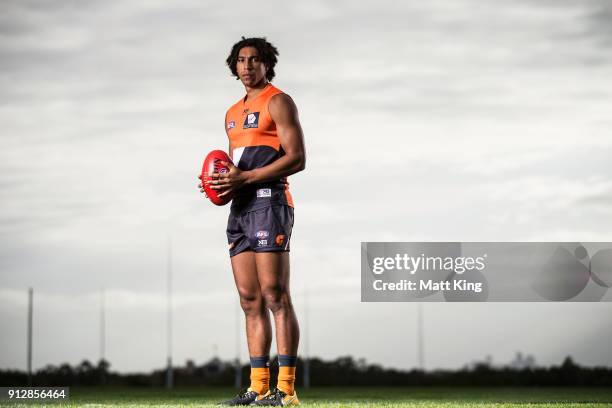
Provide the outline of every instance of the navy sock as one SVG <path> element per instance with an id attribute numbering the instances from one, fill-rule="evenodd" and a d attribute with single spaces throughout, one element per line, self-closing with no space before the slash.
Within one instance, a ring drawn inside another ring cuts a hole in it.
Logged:
<path id="1" fill-rule="evenodd" d="M 278 356 L 278 362 L 279 366 L 295 367 L 297 362 L 297 356 L 284 355 L 280 354 Z"/>
<path id="2" fill-rule="evenodd" d="M 269 367 L 269 357 L 267 354 L 266 356 L 254 357 L 250 357 L 250 362 L 251 368 L 264 368 Z"/>

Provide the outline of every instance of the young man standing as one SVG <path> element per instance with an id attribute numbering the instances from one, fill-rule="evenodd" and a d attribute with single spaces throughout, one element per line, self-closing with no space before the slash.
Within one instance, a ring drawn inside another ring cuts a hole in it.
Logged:
<path id="1" fill-rule="evenodd" d="M 271 84 L 278 53 L 277 49 L 263 38 L 243 38 L 232 49 L 226 61 L 232 73 L 245 87 L 246 95 L 226 111 L 225 127 L 229 142 L 229 154 L 235 166 L 228 162 L 228 173 L 213 175 L 210 187 L 221 191 L 220 196 L 234 194 L 227 226 L 227 235 L 234 278 L 246 320 L 246 332 L 251 365 L 250 385 L 248 389 L 222 404 L 238 405 L 286 406 L 300 404 L 294 388 L 299 332 L 298 322 L 292 305 L 289 288 L 289 244 L 294 220 L 293 203 L 288 187 L 287 176 L 305 169 L 305 148 L 296 106 L 290 97 Z M 270 389 L 269 357 L 272 337 L 270 312 L 271 310 L 275 324 L 279 364 L 278 385 Z"/>

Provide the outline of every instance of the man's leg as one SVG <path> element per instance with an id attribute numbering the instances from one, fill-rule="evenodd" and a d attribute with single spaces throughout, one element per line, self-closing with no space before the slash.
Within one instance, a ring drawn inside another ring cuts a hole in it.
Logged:
<path id="1" fill-rule="evenodd" d="M 295 369 L 299 339 L 299 326 L 290 296 L 289 279 L 290 274 L 289 261 L 289 252 L 262 252 L 254 254 L 259 283 L 266 307 L 272 311 L 274 317 L 279 358 L 279 365 L 278 388 L 288 395 L 294 395 Z"/>
<path id="2" fill-rule="evenodd" d="M 245 251 L 231 257 L 231 262 L 236 286 L 239 294 L 241 306 L 245 314 L 246 322 L 247 343 L 251 360 L 251 389 L 259 394 L 264 394 L 268 391 L 270 377 L 268 363 L 271 341 L 271 324 L 269 314 L 264 301 L 260 287 L 254 253 L 250 251 Z"/>

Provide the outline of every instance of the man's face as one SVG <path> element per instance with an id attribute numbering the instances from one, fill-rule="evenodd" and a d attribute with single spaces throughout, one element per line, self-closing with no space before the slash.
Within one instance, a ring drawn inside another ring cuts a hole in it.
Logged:
<path id="1" fill-rule="evenodd" d="M 257 49 L 253 47 L 243 47 L 239 52 L 236 67 L 237 72 L 240 79 L 245 86 L 252 87 L 258 84 L 265 79 L 267 68 L 263 62 L 262 63 Z"/>

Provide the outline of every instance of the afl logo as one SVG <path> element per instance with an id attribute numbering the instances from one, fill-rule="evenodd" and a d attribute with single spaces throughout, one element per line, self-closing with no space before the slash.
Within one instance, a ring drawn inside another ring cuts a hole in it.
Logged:
<path id="1" fill-rule="evenodd" d="M 221 164 L 221 160 L 215 160 L 215 169 L 218 173 L 223 174 L 228 173 L 229 169 Z"/>
<path id="2" fill-rule="evenodd" d="M 267 238 L 269 235 L 268 231 L 262 230 L 261 231 L 257 231 L 256 236 L 258 239 Z"/>

